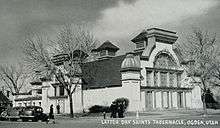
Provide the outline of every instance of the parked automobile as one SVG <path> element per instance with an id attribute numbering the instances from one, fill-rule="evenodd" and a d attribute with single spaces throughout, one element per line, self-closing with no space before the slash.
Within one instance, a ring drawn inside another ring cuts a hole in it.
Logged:
<path id="1" fill-rule="evenodd" d="M 1 118 L 5 120 L 18 121 L 16 120 L 20 119 L 20 115 L 25 107 L 14 107 L 10 109 L 7 109 L 1 113 Z"/>
<path id="2" fill-rule="evenodd" d="M 27 106 L 27 108 L 26 106 L 20 116 L 20 117 L 22 121 L 30 121 L 28 120 L 35 121 L 40 121 L 38 120 L 44 121 L 48 121 L 48 115 L 44 113 L 43 114 L 43 110 L 42 107 L 36 106 Z"/>
<path id="3" fill-rule="evenodd" d="M 0 120 L 5 120 L 4 116 L 3 118 L 1 114 L 6 110 L 6 107 L 0 106 Z"/>

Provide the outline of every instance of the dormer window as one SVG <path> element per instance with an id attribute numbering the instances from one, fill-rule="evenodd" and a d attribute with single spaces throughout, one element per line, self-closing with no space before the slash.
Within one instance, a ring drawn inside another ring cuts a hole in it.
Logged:
<path id="1" fill-rule="evenodd" d="M 101 46 L 94 50 L 99 53 L 99 59 L 105 59 L 110 58 L 115 56 L 117 51 L 119 50 L 119 48 L 111 43 L 111 42 L 107 40 L 107 41 L 104 42 Z"/>
<path id="2" fill-rule="evenodd" d="M 136 43 L 136 49 L 144 48 L 144 41 L 140 41 Z"/>
<path id="3" fill-rule="evenodd" d="M 108 51 L 108 55 L 113 56 L 115 56 L 115 52 L 113 51 Z"/>
<path id="4" fill-rule="evenodd" d="M 100 56 L 103 57 L 101 56 L 106 56 L 107 54 L 107 50 L 104 50 L 100 51 Z"/>

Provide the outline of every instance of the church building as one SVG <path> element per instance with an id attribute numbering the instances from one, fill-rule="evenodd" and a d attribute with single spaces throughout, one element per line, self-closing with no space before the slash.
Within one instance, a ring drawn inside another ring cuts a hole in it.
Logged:
<path id="1" fill-rule="evenodd" d="M 184 61 L 179 51 L 173 46 L 178 38 L 176 32 L 155 28 L 151 28 L 143 31 L 131 40 L 136 46 L 135 50 L 124 55 L 116 56 L 116 52 L 120 49 L 109 41 L 104 42 L 103 44 L 96 49 L 92 50 L 91 56 L 89 56 L 90 60 L 81 67 L 79 71 L 82 75 L 82 84 L 78 85 L 75 92 L 73 94 L 73 106 L 74 112 L 81 112 L 94 105 L 98 105 L 109 106 L 115 99 L 123 97 L 129 99 L 128 111 L 144 111 L 162 109 L 197 109 L 202 108 L 201 94 L 201 90 L 199 86 L 199 82 L 192 81 L 190 77 L 188 77 L 186 72 L 182 63 Z M 34 105 L 43 107 L 44 111 L 49 113 L 49 107 L 52 103 L 55 107 L 59 104 L 61 113 L 69 113 L 69 101 L 66 90 L 54 79 L 50 81 L 41 79 L 41 81 L 31 82 L 33 89 L 31 94 L 27 95 L 18 95 L 14 97 L 14 106 Z M 65 58 L 65 55 L 58 55 L 54 58 Z M 63 67 L 62 63 L 57 66 Z"/>

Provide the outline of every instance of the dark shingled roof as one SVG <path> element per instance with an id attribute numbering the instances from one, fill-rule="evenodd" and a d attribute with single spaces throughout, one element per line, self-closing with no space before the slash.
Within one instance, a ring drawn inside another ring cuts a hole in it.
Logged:
<path id="1" fill-rule="evenodd" d="M 111 42 L 107 40 L 107 41 L 104 42 L 101 46 L 96 49 L 96 51 L 107 50 L 111 50 L 115 51 L 119 50 L 119 48 L 111 43 Z"/>
<path id="2" fill-rule="evenodd" d="M 121 86 L 121 74 L 120 72 L 121 68 L 121 64 L 125 57 L 125 55 L 121 55 L 116 57 L 107 59 L 99 60 L 91 62 L 85 63 L 82 68 L 83 78 L 84 82 L 83 89 L 88 89 L 101 88 L 117 86 Z"/>

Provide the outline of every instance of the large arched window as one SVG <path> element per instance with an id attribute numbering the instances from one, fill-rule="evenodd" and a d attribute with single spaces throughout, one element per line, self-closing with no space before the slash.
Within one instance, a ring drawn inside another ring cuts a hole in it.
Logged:
<path id="1" fill-rule="evenodd" d="M 154 85 L 157 86 L 169 86 L 171 87 L 175 85 L 173 84 L 177 83 L 176 86 L 180 85 L 178 84 L 180 80 L 180 74 L 176 72 L 178 68 L 178 66 L 175 60 L 171 54 L 167 51 L 162 51 L 158 53 L 155 58 L 154 65 L 155 70 L 154 74 Z M 160 79 L 160 83 L 158 83 L 158 79 Z M 176 82 L 175 81 L 176 79 Z"/>
<path id="2" fill-rule="evenodd" d="M 164 52 L 160 53 L 157 53 L 159 54 L 155 57 L 154 66 L 155 68 L 170 69 L 176 69 L 177 67 L 177 65 L 174 59 L 170 54 L 166 53 L 162 53 Z"/>

